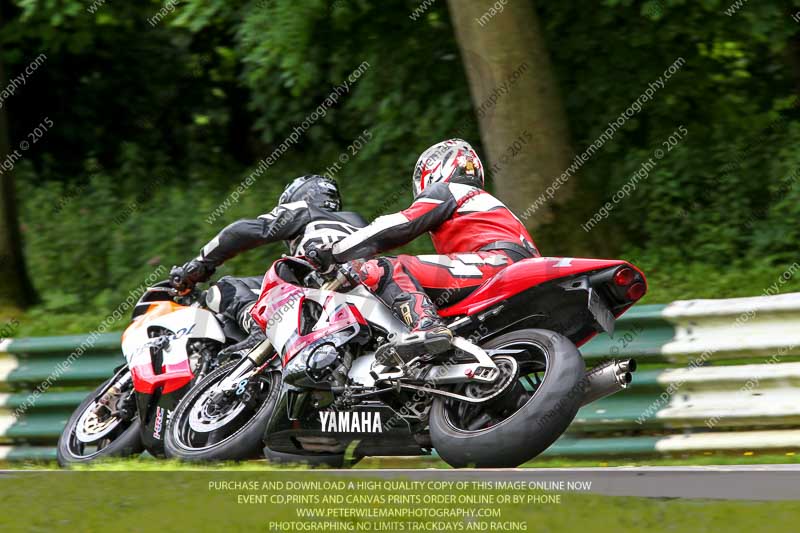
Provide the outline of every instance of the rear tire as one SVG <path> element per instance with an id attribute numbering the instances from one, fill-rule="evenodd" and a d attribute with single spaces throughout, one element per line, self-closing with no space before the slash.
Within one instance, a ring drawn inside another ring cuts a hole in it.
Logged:
<path id="1" fill-rule="evenodd" d="M 507 418 L 477 430 L 465 430 L 451 420 L 456 418 L 455 410 L 457 401 L 439 397 L 434 400 L 430 418 L 430 431 L 432 443 L 441 458 L 453 467 L 459 468 L 473 466 L 481 468 L 516 467 L 543 452 L 565 431 L 574 418 L 581 404 L 584 393 L 585 364 L 579 352 L 569 339 L 552 331 L 537 329 L 526 329 L 505 334 L 489 341 L 481 348 L 488 349 L 497 349 L 501 347 L 526 346 L 540 350 L 546 364 L 543 378 L 527 401 Z"/>
<path id="2" fill-rule="evenodd" d="M 64 467 L 74 464 L 88 463 L 102 459 L 128 457 L 140 454 L 144 448 L 140 435 L 140 420 L 135 414 L 132 421 L 116 421 L 117 426 L 97 441 L 101 448 L 88 452 L 84 449 L 88 444 L 78 439 L 76 434 L 79 423 L 86 412 L 95 405 L 94 398 L 110 384 L 115 377 L 111 377 L 98 387 L 78 406 L 69 419 L 58 441 L 57 448 L 57 461 L 60 466 Z"/>

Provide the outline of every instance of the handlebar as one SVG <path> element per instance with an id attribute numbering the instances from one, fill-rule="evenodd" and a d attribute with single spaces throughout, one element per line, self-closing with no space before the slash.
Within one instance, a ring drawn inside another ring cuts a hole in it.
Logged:
<path id="1" fill-rule="evenodd" d="M 185 306 L 190 306 L 198 302 L 202 302 L 205 298 L 203 290 L 193 289 L 189 292 L 184 294 L 170 286 L 170 280 L 166 279 L 159 282 L 147 288 L 142 294 L 134 307 L 133 315 L 134 317 L 142 313 L 136 309 L 141 309 L 140 304 L 161 301 L 172 301 Z"/>
<path id="2" fill-rule="evenodd" d="M 362 282 L 358 274 L 350 263 L 333 265 L 329 271 L 325 272 L 316 271 L 326 280 L 321 287 L 322 289 L 334 291 L 344 287 L 353 288 Z"/>
<path id="3" fill-rule="evenodd" d="M 182 293 L 174 289 L 172 290 L 176 293 L 173 296 L 173 300 L 177 303 L 184 305 L 190 305 L 197 302 L 202 302 L 204 299 L 204 295 L 206 291 L 197 289 L 198 288 L 194 287 L 188 292 Z"/>
<path id="4" fill-rule="evenodd" d="M 339 288 L 347 284 L 348 285 L 354 286 L 360 283 L 360 276 L 354 270 L 350 263 L 332 264 L 328 262 L 332 259 L 322 260 L 318 248 L 313 245 L 309 245 L 306 250 L 305 257 L 307 262 L 323 279 L 327 279 L 322 288 L 333 290 L 330 287 L 333 282 L 336 282 L 336 288 Z"/>
<path id="5" fill-rule="evenodd" d="M 305 265 L 316 272 L 318 285 L 321 289 L 335 291 L 345 287 L 349 289 L 357 286 L 361 283 L 361 279 L 356 268 L 351 263 L 335 264 L 327 271 L 321 271 L 318 264 L 314 259 L 318 255 L 316 250 L 308 250 L 306 258 L 294 256 L 292 260 Z M 183 305 L 189 305 L 202 300 L 205 291 L 197 288 L 197 284 L 193 284 L 183 290 L 173 287 L 173 280 L 169 279 L 161 282 L 148 290 L 166 293 L 174 301 Z"/>

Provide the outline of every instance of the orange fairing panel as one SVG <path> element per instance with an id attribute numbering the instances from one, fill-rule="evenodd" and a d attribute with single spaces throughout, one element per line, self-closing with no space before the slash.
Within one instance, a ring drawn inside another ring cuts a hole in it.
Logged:
<path id="1" fill-rule="evenodd" d="M 123 342 L 128 332 L 138 330 L 151 320 L 158 317 L 166 315 L 184 308 L 187 307 L 178 304 L 172 301 L 159 301 L 151 303 L 146 312 L 134 319 L 122 335 Z"/>

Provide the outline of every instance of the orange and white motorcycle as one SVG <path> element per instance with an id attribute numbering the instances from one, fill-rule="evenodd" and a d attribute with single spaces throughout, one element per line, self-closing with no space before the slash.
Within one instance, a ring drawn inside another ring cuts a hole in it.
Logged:
<path id="1" fill-rule="evenodd" d="M 218 367 L 220 363 L 217 355 L 221 349 L 244 338 L 243 332 L 224 327 L 222 320 L 205 306 L 204 291 L 195 290 L 185 295 L 179 295 L 166 280 L 146 290 L 134 307 L 130 324 L 122 335 L 122 350 L 127 362 L 82 402 L 69 419 L 58 442 L 57 456 L 60 465 L 87 462 L 102 458 L 132 456 L 144 450 L 155 456 L 164 456 L 164 435 L 167 423 L 177 404 L 195 382 Z"/>

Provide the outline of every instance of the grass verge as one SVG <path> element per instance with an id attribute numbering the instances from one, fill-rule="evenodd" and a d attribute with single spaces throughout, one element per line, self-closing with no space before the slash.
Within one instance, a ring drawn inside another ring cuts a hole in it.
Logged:
<path id="1" fill-rule="evenodd" d="M 755 502 L 611 497 L 581 493 L 504 488 L 474 487 L 472 482 L 460 487 L 442 481 L 440 486 L 405 486 L 402 479 L 337 478 L 331 475 L 311 476 L 306 471 L 261 471 L 257 473 L 237 471 L 213 472 L 45 472 L 8 474 L 0 477 L 0 530 L 8 532 L 97 531 L 310 531 L 588 531 L 599 533 L 626 531 L 747 531 L 794 532 L 800 517 L 798 502 Z"/>

